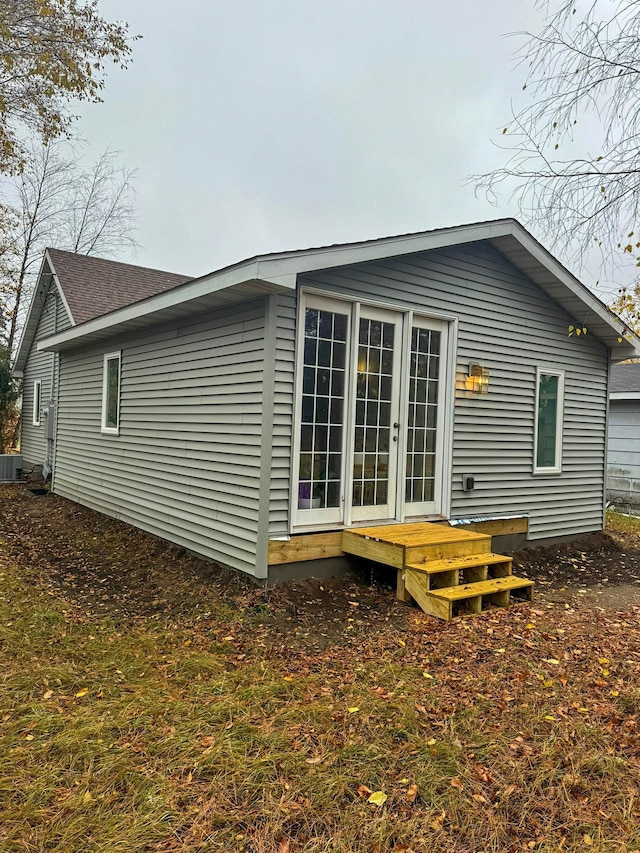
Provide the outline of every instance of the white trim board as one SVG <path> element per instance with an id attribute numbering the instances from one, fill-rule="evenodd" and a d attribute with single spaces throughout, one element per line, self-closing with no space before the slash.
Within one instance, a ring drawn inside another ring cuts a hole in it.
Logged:
<path id="1" fill-rule="evenodd" d="M 88 344 L 104 337 L 161 321 L 182 306 L 182 312 L 188 311 L 187 303 L 244 285 L 253 285 L 258 293 L 295 289 L 299 274 L 395 257 L 481 241 L 488 241 L 511 262 L 610 349 L 617 360 L 640 354 L 640 339 L 625 334 L 625 326 L 603 303 L 564 267 L 514 219 L 502 219 L 369 241 L 259 256 L 211 273 L 154 296 L 62 332 L 39 343 L 38 350 L 54 351 Z"/>
<path id="2" fill-rule="evenodd" d="M 610 400 L 640 400 L 640 392 L 612 392 L 609 396 Z"/>

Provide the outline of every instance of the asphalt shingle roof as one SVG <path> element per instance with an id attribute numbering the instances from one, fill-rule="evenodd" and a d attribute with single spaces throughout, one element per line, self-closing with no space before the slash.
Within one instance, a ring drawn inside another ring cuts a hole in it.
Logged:
<path id="1" fill-rule="evenodd" d="M 636 393 L 640 392 L 640 363 L 632 363 L 628 364 L 618 364 L 612 365 L 611 374 L 610 393 L 623 393 L 625 392 Z"/>
<path id="2" fill-rule="evenodd" d="M 65 297 L 77 325 L 170 289 L 192 279 L 192 277 L 55 249 L 47 249 Z"/>

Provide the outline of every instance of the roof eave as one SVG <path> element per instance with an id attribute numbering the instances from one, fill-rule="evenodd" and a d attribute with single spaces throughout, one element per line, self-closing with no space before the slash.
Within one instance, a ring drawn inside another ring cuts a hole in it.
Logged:
<path id="1" fill-rule="evenodd" d="M 591 333 L 610 349 L 614 360 L 621 360 L 640 355 L 640 339 L 625 333 L 625 326 L 589 290 L 570 273 L 515 220 L 510 218 L 358 243 L 259 256 L 190 281 L 171 290 L 89 321 L 39 343 L 39 349 L 52 350 L 72 347 L 82 340 L 87 343 L 97 338 L 160 321 L 172 310 L 176 312 L 182 304 L 254 282 L 275 290 L 295 288 L 298 274 L 482 241 L 489 241 L 517 267 Z"/>
<path id="2" fill-rule="evenodd" d="M 186 317 L 200 311 L 209 310 L 249 298 L 260 296 L 295 286 L 295 280 L 288 282 L 284 276 L 275 277 L 273 281 L 258 277 L 255 260 L 241 266 L 227 269 L 216 280 L 211 287 L 211 277 L 195 280 L 163 293 L 94 319 L 38 343 L 38 351 L 64 351 L 80 344 L 89 344 L 122 333 L 179 317 Z"/>
<path id="3" fill-rule="evenodd" d="M 35 286 L 14 360 L 12 370 L 13 378 L 21 378 L 34 340 L 44 303 L 39 297 L 49 286 L 50 282 L 45 285 L 43 281 L 43 272 L 47 264 L 53 276 L 53 267 L 47 251 L 45 251 L 40 266 Z"/>

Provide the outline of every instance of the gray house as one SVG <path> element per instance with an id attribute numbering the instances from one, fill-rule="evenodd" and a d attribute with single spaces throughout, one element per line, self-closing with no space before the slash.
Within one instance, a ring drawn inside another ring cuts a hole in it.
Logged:
<path id="1" fill-rule="evenodd" d="M 638 354 L 639 341 L 623 339 L 621 323 L 514 220 L 508 219 L 358 243 L 260 256 L 195 279 L 52 251 L 47 252 L 14 368 L 24 379 L 23 457 L 26 463 L 47 463 L 53 472 L 52 489 L 58 493 L 261 579 L 283 577 L 292 566 L 318 572 L 343 554 L 343 531 L 436 520 L 539 542 L 603 528 L 609 363 Z M 588 333 L 569 336 L 570 325 Z"/>
<path id="2" fill-rule="evenodd" d="M 640 363 L 618 364 L 612 367 L 610 385 L 610 408 L 608 438 L 607 496 L 610 501 L 624 509 L 636 512 L 640 511 Z"/>

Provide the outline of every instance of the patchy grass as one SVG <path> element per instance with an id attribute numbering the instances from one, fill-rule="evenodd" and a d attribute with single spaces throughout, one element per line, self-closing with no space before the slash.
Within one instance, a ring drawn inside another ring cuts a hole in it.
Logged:
<path id="1" fill-rule="evenodd" d="M 640 517 L 627 515 L 615 510 L 608 510 L 606 514 L 606 519 L 607 529 L 613 532 L 625 534 L 631 534 L 640 535 Z"/>
<path id="2" fill-rule="evenodd" d="M 18 853 L 105 851 L 300 853 L 513 851 L 623 853 L 640 849 L 638 718 L 640 706 L 640 612 L 589 611 L 588 618 L 567 606 L 518 607 L 444 625 L 412 609 L 402 623 L 378 620 L 368 631 L 366 621 L 318 650 L 293 642 L 263 614 L 221 601 L 217 610 L 186 624 L 150 618 L 116 622 L 79 613 L 45 585 L 31 581 L 8 560 L 0 569 L 0 850 Z M 376 791 L 387 796 L 381 806 L 367 802 Z"/>

